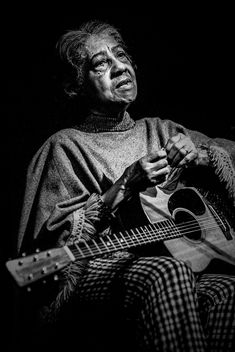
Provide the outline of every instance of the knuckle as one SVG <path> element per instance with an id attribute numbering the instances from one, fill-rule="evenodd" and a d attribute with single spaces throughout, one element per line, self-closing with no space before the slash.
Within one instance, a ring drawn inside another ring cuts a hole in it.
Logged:
<path id="1" fill-rule="evenodd" d="M 165 159 L 161 160 L 158 162 L 158 167 L 161 168 L 162 168 L 168 165 L 168 161 Z"/>
<path id="2" fill-rule="evenodd" d="M 184 157 L 186 158 L 184 158 L 186 162 L 188 162 L 194 159 L 191 154 L 189 154 Z"/>

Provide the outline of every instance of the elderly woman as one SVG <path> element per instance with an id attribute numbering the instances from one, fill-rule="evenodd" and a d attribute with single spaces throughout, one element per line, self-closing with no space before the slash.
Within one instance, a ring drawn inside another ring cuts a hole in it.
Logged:
<path id="1" fill-rule="evenodd" d="M 234 164 L 235 156 L 234 142 L 221 139 L 212 139 L 199 132 L 189 130 L 175 122 L 154 117 L 146 117 L 136 121 L 126 110 L 137 97 L 137 89 L 135 67 L 118 30 L 111 25 L 97 21 L 91 21 L 82 25 L 79 29 L 67 32 L 60 39 L 57 46 L 61 57 L 69 66 L 71 75 L 65 86 L 66 93 L 75 98 L 79 96 L 83 101 L 85 108 L 77 120 L 77 125 L 57 132 L 46 141 L 34 157 L 29 167 L 18 241 L 18 253 L 38 247 L 48 248 L 92 241 L 120 230 L 125 223 L 123 215 L 135 221 L 131 226 L 138 226 L 139 214 L 131 210 L 135 199 L 142 199 L 145 209 L 166 219 L 170 216 L 166 204 L 169 197 L 179 186 L 194 186 L 211 201 L 215 201 L 224 211 L 229 219 L 231 241 L 234 245 L 232 229 L 235 200 Z M 171 256 L 163 245 L 155 245 L 153 252 L 149 246 L 141 247 L 137 240 L 132 249 L 125 248 L 103 256 L 73 263 L 60 273 L 59 284 L 47 293 L 41 301 L 37 299 L 41 314 L 40 318 L 45 324 L 53 319 L 66 336 L 79 335 L 78 324 L 89 331 L 97 314 L 102 314 L 105 319 L 103 335 L 108 334 L 108 325 L 119 319 L 130 328 L 128 335 L 132 348 L 141 351 L 213 351 L 232 350 L 234 331 L 234 276 L 194 271 L 190 260 Z M 116 343 L 124 344 L 125 329 L 120 328 L 116 333 L 117 340 L 108 349 L 114 351 Z M 151 239 L 151 233 L 146 233 L 146 242 Z M 235 261 L 230 252 L 230 264 Z"/>

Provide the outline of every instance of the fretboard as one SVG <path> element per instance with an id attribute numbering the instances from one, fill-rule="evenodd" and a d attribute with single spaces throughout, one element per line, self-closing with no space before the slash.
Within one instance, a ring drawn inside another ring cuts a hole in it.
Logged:
<path id="1" fill-rule="evenodd" d="M 131 248 L 141 246 L 155 242 L 159 241 L 163 241 L 180 237 L 182 236 L 182 232 L 180 232 L 178 227 L 174 224 L 173 220 L 166 220 L 155 223 L 147 225 L 122 232 L 119 232 L 114 234 L 99 236 L 99 238 L 95 240 L 91 240 L 87 242 L 81 242 L 81 241 L 77 244 L 75 243 L 69 247 L 76 259 L 76 260 L 86 258 L 96 257 L 101 255 Z M 191 226 L 197 226 L 196 222 Z"/>

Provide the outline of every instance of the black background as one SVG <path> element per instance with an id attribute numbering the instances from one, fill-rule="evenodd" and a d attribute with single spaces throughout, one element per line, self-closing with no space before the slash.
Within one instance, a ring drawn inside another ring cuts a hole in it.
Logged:
<path id="1" fill-rule="evenodd" d="M 2 167 L 6 180 L 2 184 L 2 191 L 7 193 L 6 201 L 1 201 L 4 206 L 1 263 L 15 254 L 17 230 L 25 181 L 26 169 L 31 158 L 47 137 L 59 129 L 69 125 L 70 117 L 65 115 L 58 100 L 58 90 L 56 75 L 59 67 L 55 55 L 55 43 L 64 30 L 77 28 L 83 21 L 94 18 L 107 21 L 115 25 L 120 29 L 130 48 L 138 67 L 137 75 L 138 81 L 138 99 L 131 107 L 130 111 L 133 117 L 154 116 L 173 119 L 192 129 L 197 129 L 212 137 L 235 139 L 235 126 L 233 100 L 234 81 L 233 77 L 234 57 L 233 51 L 234 43 L 232 9 L 225 6 L 209 6 L 192 4 L 172 7 L 169 2 L 164 9 L 157 5 L 151 6 L 141 3 L 132 7 L 120 2 L 109 3 L 105 6 L 79 3 L 75 5 L 68 2 L 54 5 L 48 1 L 45 5 L 34 2 L 29 5 L 9 3 L 7 10 L 2 8 L 1 17 L 3 25 L 1 38 L 3 63 L 1 75 L 7 78 L 7 98 L 3 102 L 2 133 Z M 5 293 L 6 306 L 5 336 L 11 344 L 18 346 L 14 338 L 18 325 L 14 320 L 14 292 L 6 286 Z"/>
<path id="2" fill-rule="evenodd" d="M 138 92 L 138 99 L 129 109 L 134 118 L 146 116 L 158 116 L 175 120 L 189 128 L 196 129 L 212 137 L 216 136 L 235 140 L 235 125 L 232 106 L 233 86 L 232 72 L 234 59 L 233 50 L 234 42 L 232 33 L 231 9 L 227 8 L 198 6 L 167 7 L 163 9 L 159 7 L 143 7 L 143 4 L 132 8 L 120 3 L 110 3 L 106 6 L 87 4 L 80 9 L 69 3 L 62 6 L 57 5 L 50 8 L 34 3 L 30 6 L 14 5 L 7 10 L 3 37 L 7 39 L 7 45 L 4 49 L 4 57 L 7 62 L 3 69 L 8 82 L 5 120 L 7 124 L 6 133 L 5 155 L 10 172 L 6 174 L 11 187 L 7 187 L 7 213 L 11 215 L 8 228 L 8 238 L 5 254 L 14 252 L 16 235 L 24 186 L 26 168 L 32 156 L 48 136 L 61 128 L 69 125 L 70 118 L 64 114 L 58 100 L 58 89 L 56 77 L 59 68 L 55 53 L 55 44 L 59 36 L 67 29 L 74 29 L 87 19 L 96 18 L 107 21 L 117 26 L 121 31 L 137 64 Z"/>

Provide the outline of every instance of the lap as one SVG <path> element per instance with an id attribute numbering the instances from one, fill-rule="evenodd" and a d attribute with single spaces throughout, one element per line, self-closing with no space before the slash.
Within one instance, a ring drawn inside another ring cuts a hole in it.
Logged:
<path id="1" fill-rule="evenodd" d="M 115 325 L 115 333 L 124 336 L 126 331 L 131 337 L 130 329 L 136 329 L 135 319 L 142 309 L 145 317 L 143 322 L 147 327 L 153 310 L 157 311 L 155 317 L 166 314 L 164 320 L 177 322 L 177 318 L 168 318 L 168 311 L 173 312 L 186 304 L 189 312 L 189 319 L 194 320 L 194 303 L 198 298 L 198 306 L 204 325 L 208 324 L 208 312 L 215 306 L 214 313 L 211 317 L 211 325 L 216 316 L 219 320 L 226 312 L 225 307 L 222 312 L 217 311 L 218 304 L 226 301 L 230 312 L 234 306 L 234 287 L 235 277 L 222 274 L 203 274 L 196 277 L 190 268 L 185 263 L 170 257 L 138 257 L 132 255 L 121 258 L 102 258 L 91 261 L 78 283 L 70 301 L 66 303 L 66 309 L 62 313 L 62 330 L 67 326 L 71 332 L 71 321 L 76 315 L 76 331 L 80 323 L 80 331 L 92 331 L 98 340 L 105 328 L 111 334 Z M 225 339 L 229 338 L 226 332 Z M 130 317 L 130 324 L 127 323 Z"/>
<path id="2" fill-rule="evenodd" d="M 85 300 L 98 301 L 108 299 L 112 293 L 117 287 L 121 288 L 130 293 L 130 291 L 135 294 L 143 292 L 148 285 L 154 284 L 159 286 L 159 289 L 170 291 L 172 284 L 175 280 L 182 281 L 182 287 L 185 285 L 191 284 L 194 279 L 191 270 L 182 262 L 170 257 L 136 257 L 131 255 L 127 257 L 119 259 L 97 259 L 90 262 L 87 272 L 83 276 L 79 284 L 77 289 L 79 300 L 83 301 Z"/>
<path id="3" fill-rule="evenodd" d="M 195 286 L 200 303 L 205 305 L 208 304 L 213 305 L 226 298 L 234 296 L 235 279 L 235 275 L 205 273 L 198 275 L 194 275 L 190 268 L 184 263 L 174 258 L 162 256 L 163 257 L 137 257 L 131 254 L 126 256 L 110 258 L 100 258 L 90 261 L 86 271 L 79 281 L 76 291 L 76 300 L 81 303 L 104 302 L 111 299 L 111 297 L 117 290 L 130 295 L 142 294 L 147 286 L 153 284 L 158 285 L 163 290 L 170 291 L 173 282 L 177 281 L 183 290 L 184 286 L 193 288 Z"/>

